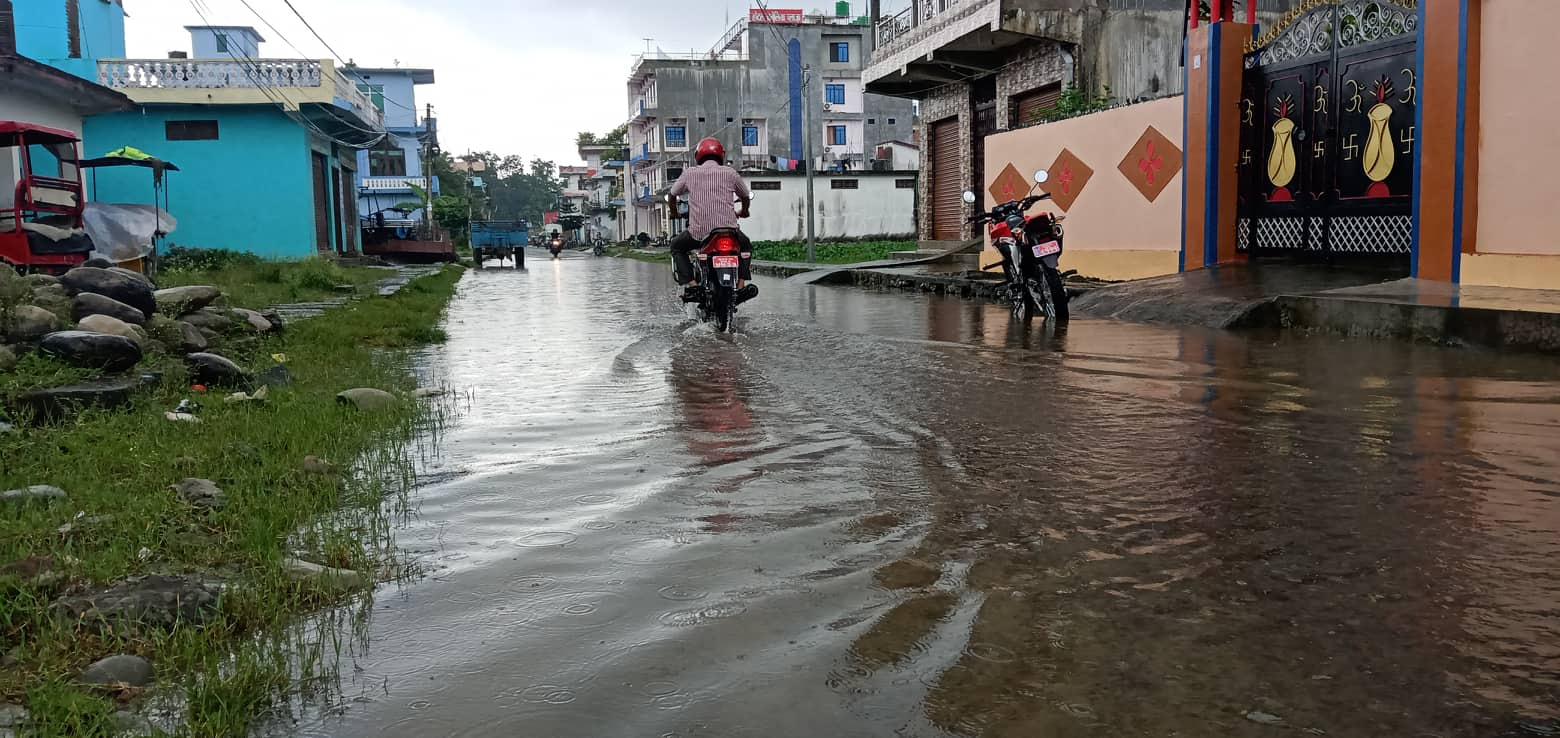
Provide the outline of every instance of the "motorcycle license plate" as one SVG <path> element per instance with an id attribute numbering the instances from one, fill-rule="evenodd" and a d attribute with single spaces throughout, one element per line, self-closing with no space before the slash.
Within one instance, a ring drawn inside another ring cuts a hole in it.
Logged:
<path id="1" fill-rule="evenodd" d="M 1055 241 L 1050 241 L 1033 246 L 1033 252 L 1036 257 L 1043 257 L 1059 253 L 1061 251 L 1061 247 L 1059 243 Z"/>
<path id="2" fill-rule="evenodd" d="M 740 258 L 735 256 L 715 256 L 713 259 L 713 267 L 717 269 L 734 269 L 739 268 L 740 262 Z"/>

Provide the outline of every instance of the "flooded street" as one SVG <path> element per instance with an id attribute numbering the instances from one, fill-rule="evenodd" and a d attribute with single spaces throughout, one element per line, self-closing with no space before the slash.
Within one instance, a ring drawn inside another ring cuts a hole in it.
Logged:
<path id="1" fill-rule="evenodd" d="M 340 706 L 288 727 L 289 735 L 354 737 L 1163 736 L 1560 736 L 1560 458 L 1560 365 L 1550 359 L 1334 339 L 1259 340 L 1222 332 L 1077 319 L 1062 338 L 1012 324 L 1004 307 L 930 296 L 760 282 L 764 293 L 740 317 L 741 335 L 717 337 L 679 312 L 665 266 L 583 256 L 550 261 L 533 252 L 529 272 L 493 269 L 468 274 L 448 314 L 449 343 L 431 355 L 430 375 L 464 394 L 398 538 L 431 575 L 377 593 L 365 648 L 344 655 Z"/>

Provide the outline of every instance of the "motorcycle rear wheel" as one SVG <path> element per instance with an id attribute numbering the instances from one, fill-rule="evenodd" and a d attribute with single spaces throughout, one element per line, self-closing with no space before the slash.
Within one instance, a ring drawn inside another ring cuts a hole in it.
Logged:
<path id="1" fill-rule="evenodd" d="M 710 310 L 717 332 L 727 332 L 732 330 L 734 326 L 734 297 L 732 289 L 721 287 L 716 287 L 713 292 Z"/>

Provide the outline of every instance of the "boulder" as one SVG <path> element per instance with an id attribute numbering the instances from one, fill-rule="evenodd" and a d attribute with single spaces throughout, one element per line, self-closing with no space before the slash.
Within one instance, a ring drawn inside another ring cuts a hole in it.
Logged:
<path id="1" fill-rule="evenodd" d="M 136 271 L 120 267 L 115 266 L 107 268 L 111 272 L 116 273 L 141 282 L 155 290 L 155 286 L 151 279 L 146 275 Z"/>
<path id="2" fill-rule="evenodd" d="M 7 738 L 23 734 L 22 731 L 30 728 L 31 720 L 29 711 L 20 705 L 10 704 L 0 704 L 0 737 Z"/>
<path id="3" fill-rule="evenodd" d="M 0 372 L 5 372 L 14 369 L 18 361 L 16 354 L 8 347 L 4 346 L 0 346 Z"/>
<path id="4" fill-rule="evenodd" d="M 208 307 L 200 310 L 191 312 L 182 316 L 180 320 L 200 328 L 214 331 L 220 333 L 229 330 L 233 327 L 234 321 L 227 313 Z"/>
<path id="5" fill-rule="evenodd" d="M 338 403 L 350 405 L 359 410 L 371 412 L 383 410 L 395 406 L 398 399 L 392 394 L 382 390 L 370 388 L 358 388 L 341 392 L 337 396 Z"/>
<path id="6" fill-rule="evenodd" d="M 46 485 L 33 485 L 28 487 L 0 492 L 0 502 L 13 503 L 46 502 L 64 500 L 68 497 L 66 492 L 57 487 Z"/>
<path id="7" fill-rule="evenodd" d="M 24 277 L 24 281 L 36 291 L 40 288 L 52 286 L 59 286 L 61 283 L 58 277 L 51 275 L 41 274 L 31 274 Z"/>
<path id="8" fill-rule="evenodd" d="M 101 369 L 112 372 L 123 371 L 134 367 L 143 357 L 142 349 L 135 341 L 121 336 L 83 331 L 61 331 L 46 335 L 40 343 L 40 351 L 77 367 Z"/>
<path id="9" fill-rule="evenodd" d="M 152 738 L 161 734 L 155 728 L 149 719 L 126 710 L 118 710 L 110 717 L 116 729 L 116 738 Z"/>
<path id="10" fill-rule="evenodd" d="M 366 588 L 371 585 L 371 580 L 360 572 L 323 566 L 312 562 L 292 558 L 283 560 L 282 566 L 283 572 L 293 580 L 333 594 L 344 593 Z"/>
<path id="11" fill-rule="evenodd" d="M 149 339 L 147 332 L 139 326 L 133 325 L 107 315 L 98 314 L 88 316 L 80 320 L 77 327 L 80 330 L 119 336 L 131 339 L 144 348 Z"/>
<path id="12" fill-rule="evenodd" d="M 183 322 L 176 322 L 179 332 L 178 348 L 185 354 L 203 352 L 209 347 L 209 342 L 200 329 L 190 324 Z"/>
<path id="13" fill-rule="evenodd" d="M 80 410 L 90 408 L 112 409 L 128 405 L 135 392 L 149 382 L 140 378 L 117 378 L 30 391 L 19 396 L 15 403 L 18 410 L 29 415 L 38 422 L 55 422 L 69 417 Z"/>
<path id="14" fill-rule="evenodd" d="M 191 626 L 203 624 L 217 613 L 218 591 L 205 583 L 181 577 L 155 575 L 127 579 L 109 586 L 58 599 L 50 606 L 56 616 L 81 623 L 111 628 L 125 632 L 135 632 L 149 629 L 168 630 L 180 625 Z"/>
<path id="15" fill-rule="evenodd" d="M 212 387 L 231 387 L 250 386 L 251 377 L 239 366 L 225 357 L 211 353 L 197 352 L 186 355 L 186 362 L 190 370 L 192 381 Z"/>
<path id="16" fill-rule="evenodd" d="M 203 309 L 221 297 L 221 292 L 216 287 L 195 285 L 169 288 L 156 291 L 154 295 L 159 311 L 168 315 L 177 316 Z"/>
<path id="17" fill-rule="evenodd" d="M 72 318 L 78 321 L 93 315 L 106 315 L 131 324 L 144 325 L 148 316 L 138 309 L 112 298 L 96 293 L 79 293 L 72 302 Z"/>
<path id="18" fill-rule="evenodd" d="M 149 316 L 156 310 L 156 301 L 151 286 L 143 280 L 104 268 L 81 267 L 68 271 L 60 280 L 71 294 L 93 293 L 105 296 L 130 306 Z"/>
<path id="19" fill-rule="evenodd" d="M 60 328 L 60 320 L 56 315 L 48 310 L 35 305 L 19 305 L 12 310 L 3 328 L 4 337 L 10 341 L 22 342 L 33 341 Z"/>
<path id="20" fill-rule="evenodd" d="M 190 478 L 186 479 L 171 487 L 183 499 L 193 507 L 203 510 L 219 510 L 226 506 L 226 493 L 210 480 Z"/>
<path id="21" fill-rule="evenodd" d="M 239 308 L 233 308 L 232 312 L 245 321 L 252 328 L 261 333 L 269 333 L 273 331 L 273 325 L 264 317 L 259 313 L 255 311 Z"/>
<path id="22" fill-rule="evenodd" d="M 261 383 L 278 388 L 291 386 L 293 382 L 293 377 L 285 365 L 278 363 L 260 372 L 258 379 Z"/>
<path id="23" fill-rule="evenodd" d="M 84 684 L 105 687 L 145 687 L 151 683 L 153 676 L 153 668 L 150 662 L 138 656 L 121 654 L 102 659 L 89 666 L 79 677 L 79 681 Z"/>
<path id="24" fill-rule="evenodd" d="M 113 263 L 104 258 L 97 257 L 91 258 L 83 262 L 83 267 L 92 268 L 98 268 L 107 270 L 113 267 Z"/>
<path id="25" fill-rule="evenodd" d="M 278 311 L 271 309 L 260 313 L 260 315 L 270 323 L 272 327 L 272 332 L 279 334 L 285 332 L 285 321 Z"/>

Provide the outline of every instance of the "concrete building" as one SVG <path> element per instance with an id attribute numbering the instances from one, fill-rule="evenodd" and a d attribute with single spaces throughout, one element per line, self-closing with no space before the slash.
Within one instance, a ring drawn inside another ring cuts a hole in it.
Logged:
<path id="1" fill-rule="evenodd" d="M 38 3 L 31 3 L 11 17 L 12 0 L 0 0 L 0 119 L 34 124 L 64 130 L 81 136 L 84 116 L 136 107 L 127 96 L 95 83 L 95 61 L 81 57 L 80 49 L 87 44 L 81 34 L 84 23 L 73 31 L 58 23 L 51 24 L 38 14 Z M 115 18 L 122 29 L 123 9 L 116 3 L 103 2 L 87 6 L 97 20 L 91 27 L 104 29 L 102 37 L 93 36 L 91 41 L 100 41 L 109 49 Z M 0 198 L 8 202 L 13 189 L 16 163 L 12 150 L 0 149 Z M 93 68 L 92 76 L 74 75 L 61 67 Z"/>
<path id="2" fill-rule="evenodd" d="M 919 139 L 923 154 L 920 168 L 921 236 L 926 239 L 955 240 L 971 237 L 961 196 L 968 189 L 983 197 L 985 137 L 1039 122 L 1056 104 L 1067 86 L 1125 101 L 1179 94 L 1184 86 L 1182 63 L 1187 0 L 938 0 L 934 2 L 881 1 L 871 4 L 876 53 L 863 75 L 866 91 L 920 100 Z M 1304 0 L 1256 0 L 1262 22 L 1270 22 L 1302 4 Z"/>
<path id="3" fill-rule="evenodd" d="M 623 153 L 620 148 L 597 145 L 583 145 L 578 148 L 580 156 L 584 161 L 584 174 L 578 179 L 579 189 L 586 193 L 581 209 L 585 222 L 583 237 L 592 240 L 598 238 L 614 241 L 625 240 L 628 235 L 624 230 L 624 220 L 620 215 L 622 196 L 620 180 L 623 163 L 618 157 Z"/>
<path id="4" fill-rule="evenodd" d="M 801 11 L 757 10 L 734 26 L 707 52 L 676 54 L 653 52 L 636 57 L 627 85 L 630 111 L 628 188 L 634 207 L 629 208 L 630 233 L 669 231 L 665 207 L 654 203 L 650 196 L 668 186 L 691 163 L 692 149 L 700 139 L 712 135 L 724 141 L 729 163 L 745 170 L 785 169 L 774 160 L 803 160 L 805 134 L 810 128 L 818 170 L 858 171 L 872 169 L 878 144 L 893 140 L 910 141 L 914 136 L 915 104 L 907 99 L 872 94 L 864 88 L 862 76 L 875 50 L 868 18 L 853 15 L 850 3 L 840 3 L 833 16 L 810 15 Z M 804 105 L 804 68 L 814 77 L 807 85 Z"/>
<path id="5" fill-rule="evenodd" d="M 388 210 L 398 205 L 417 201 L 413 185 L 439 195 L 439 180 L 425 169 L 424 154 L 437 145 L 437 121 L 424 113 L 417 104 L 416 87 L 435 83 L 435 75 L 432 69 L 404 68 L 370 68 L 352 67 L 348 71 L 360 89 L 383 115 L 387 137 L 357 154 L 357 185 L 360 213 L 368 218 L 382 213 L 386 228 L 416 229 L 426 221 L 426 214 L 420 210 L 404 213 Z"/>

